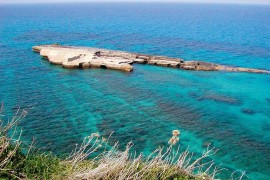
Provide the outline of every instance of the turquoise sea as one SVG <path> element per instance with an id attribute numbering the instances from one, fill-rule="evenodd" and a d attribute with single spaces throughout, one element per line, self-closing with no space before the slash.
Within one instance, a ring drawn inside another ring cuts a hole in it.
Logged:
<path id="1" fill-rule="evenodd" d="M 147 154 L 159 146 L 166 146 L 172 130 L 177 129 L 181 131 L 180 145 L 182 150 L 188 147 L 198 156 L 210 143 L 220 150 L 212 157 L 216 164 L 229 170 L 223 172 L 222 178 L 228 179 L 233 171 L 245 170 L 250 179 L 270 180 L 270 74 L 231 73 L 225 72 L 196 72 L 145 65 L 135 65 L 134 72 L 130 73 L 101 69 L 69 70 L 50 64 L 31 50 L 31 46 L 55 42 L 65 45 L 75 45 L 105 48 L 135 52 L 184 58 L 189 60 L 194 59 L 230 65 L 265 69 L 270 70 L 270 6 L 197 4 L 141 3 L 93 3 L 91 4 L 54 4 L 0 5 L 0 102 L 4 102 L 6 115 L 11 115 L 19 108 L 28 109 L 28 114 L 21 124 L 24 142 L 31 142 L 35 137 L 36 147 L 59 154 L 67 153 L 86 136 L 96 131 L 106 137 L 113 131 L 112 142 L 119 141 L 122 149 L 128 141 L 134 142 L 134 150 Z"/>

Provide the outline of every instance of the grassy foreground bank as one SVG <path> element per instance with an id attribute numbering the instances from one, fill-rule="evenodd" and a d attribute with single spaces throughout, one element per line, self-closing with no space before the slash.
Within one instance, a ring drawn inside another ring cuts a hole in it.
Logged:
<path id="1" fill-rule="evenodd" d="M 127 144 L 125 151 L 119 151 L 117 142 L 114 146 L 108 146 L 108 140 L 102 137 L 98 133 L 94 133 L 84 139 L 81 145 L 77 146 L 71 154 L 65 158 L 60 158 L 50 153 L 44 153 L 36 152 L 32 146 L 24 147 L 20 139 L 20 133 L 16 129 L 18 122 L 26 116 L 25 111 L 16 114 L 13 118 L 6 122 L 3 121 L 2 109 L 0 109 L 0 179 L 92 179 L 100 179 L 104 180 L 117 179 L 144 179 L 148 180 L 165 179 L 179 180 L 198 179 L 215 179 L 215 177 L 220 170 L 214 167 L 213 161 L 206 161 L 205 159 L 215 153 L 215 149 L 207 149 L 200 158 L 196 159 L 192 157 L 192 153 L 187 150 L 181 152 L 179 148 L 175 147 L 175 140 L 178 140 L 175 133 L 170 140 L 171 144 L 166 148 L 160 148 L 154 151 L 151 155 L 146 157 L 142 154 L 131 154 L 132 143 Z"/>

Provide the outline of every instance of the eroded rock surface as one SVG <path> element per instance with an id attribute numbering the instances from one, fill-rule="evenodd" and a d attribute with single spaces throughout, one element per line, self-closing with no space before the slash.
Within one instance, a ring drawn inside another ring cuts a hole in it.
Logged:
<path id="1" fill-rule="evenodd" d="M 118 53 L 114 51 L 96 49 L 92 48 L 76 47 L 71 47 L 56 45 L 46 45 L 42 46 L 33 46 L 33 50 L 40 53 L 40 55 L 47 59 L 53 64 L 61 65 L 66 68 L 89 68 L 93 67 L 100 68 L 117 69 L 115 70 L 132 71 L 134 67 L 130 65 L 133 63 L 132 58 L 132 54 L 128 53 L 120 52 Z"/>
<path id="2" fill-rule="evenodd" d="M 89 68 L 93 67 L 100 68 L 105 68 L 125 71 L 129 72 L 133 70 L 132 64 L 135 63 L 146 64 L 184 69 L 185 70 L 208 71 L 228 71 L 239 72 L 262 73 L 270 73 L 270 71 L 257 69 L 234 67 L 227 66 L 211 63 L 199 61 L 185 61 L 179 58 L 172 58 L 164 56 L 154 56 L 142 54 L 111 50 L 83 47 L 67 46 L 63 46 L 56 44 L 48 45 L 34 46 L 32 51 L 38 52 L 45 58 L 50 62 L 54 64 L 61 65 L 66 68 Z"/>

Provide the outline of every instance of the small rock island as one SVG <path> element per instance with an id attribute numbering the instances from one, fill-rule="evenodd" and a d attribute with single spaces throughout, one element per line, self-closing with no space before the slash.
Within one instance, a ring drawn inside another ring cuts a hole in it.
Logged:
<path id="1" fill-rule="evenodd" d="M 43 57 L 47 59 L 50 63 L 54 64 L 61 65 L 65 68 L 103 68 L 119 70 L 126 71 L 128 72 L 133 71 L 133 63 L 147 64 L 161 66 L 184 69 L 185 70 L 208 71 L 224 71 L 239 72 L 262 73 L 270 73 L 270 71 L 258 69 L 236 67 L 232 67 L 218 64 L 200 61 L 186 61 L 180 58 L 172 58 L 164 56 L 155 56 L 143 54 L 112 50 L 103 49 L 86 47 L 67 46 L 63 46 L 58 44 L 53 44 L 51 45 L 47 45 L 33 46 L 32 48 L 34 52 L 38 52 Z"/>

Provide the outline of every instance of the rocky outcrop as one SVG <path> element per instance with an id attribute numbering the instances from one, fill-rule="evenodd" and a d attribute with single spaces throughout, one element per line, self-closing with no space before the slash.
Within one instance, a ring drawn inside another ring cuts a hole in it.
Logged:
<path id="1" fill-rule="evenodd" d="M 129 72 L 133 70 L 133 63 L 147 64 L 161 66 L 176 68 L 180 68 L 185 70 L 208 71 L 226 71 L 239 72 L 262 73 L 270 73 L 269 71 L 257 69 L 225 66 L 217 64 L 200 61 L 185 61 L 179 58 L 172 58 L 164 56 L 154 56 L 142 54 L 111 50 L 103 49 L 92 48 L 82 47 L 66 46 L 62 46 L 58 44 L 54 44 L 50 45 L 34 46 L 32 51 L 38 52 L 51 63 L 61 65 L 66 68 L 105 68 L 125 71 Z"/>
<path id="2" fill-rule="evenodd" d="M 100 51 L 99 49 L 85 48 L 70 47 L 57 45 L 46 45 L 44 46 L 33 46 L 33 50 L 40 53 L 40 55 L 47 59 L 50 63 L 54 64 L 61 65 L 66 68 L 105 68 L 125 71 L 129 72 L 133 70 L 133 66 L 129 65 L 134 62 L 130 59 L 132 54 L 125 53 L 121 53 L 117 57 L 117 53 L 113 51 L 106 51 L 108 50 Z"/>
<path id="3" fill-rule="evenodd" d="M 217 64 L 204 62 L 198 61 L 186 61 L 181 65 L 180 69 L 181 68 L 188 70 L 193 70 L 208 71 L 213 71 L 217 70 L 217 66 L 218 66 Z"/>

